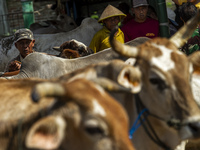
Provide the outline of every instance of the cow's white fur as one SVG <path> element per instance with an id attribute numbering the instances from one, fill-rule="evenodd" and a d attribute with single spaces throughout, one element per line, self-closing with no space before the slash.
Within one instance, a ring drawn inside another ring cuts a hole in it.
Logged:
<path id="1" fill-rule="evenodd" d="M 83 49 L 87 49 L 87 46 L 81 42 L 78 41 L 74 39 L 71 40 L 78 44 L 78 46 L 81 46 L 85 48 Z"/>
<path id="2" fill-rule="evenodd" d="M 94 110 L 93 108 L 94 113 L 101 114 L 99 115 L 106 116 L 106 113 L 102 106 L 96 101 L 98 100 L 94 100 L 92 101 L 93 103 Z"/>
<path id="3" fill-rule="evenodd" d="M 198 103 L 198 104 L 200 108 L 200 91 L 199 93 L 200 89 L 200 78 L 199 74 L 194 74 L 193 73 L 192 78 L 191 84 L 194 98 L 197 103 Z"/>
<path id="4" fill-rule="evenodd" d="M 160 45 L 152 44 L 152 45 L 161 50 L 161 51 L 163 55 L 162 55 L 158 57 L 153 57 L 151 61 L 152 63 L 152 65 L 156 66 L 166 72 L 169 70 L 174 68 L 175 67 L 175 63 L 171 60 L 171 56 L 172 50 L 169 49 L 162 45 Z M 167 64 L 169 65 L 166 65 Z"/>

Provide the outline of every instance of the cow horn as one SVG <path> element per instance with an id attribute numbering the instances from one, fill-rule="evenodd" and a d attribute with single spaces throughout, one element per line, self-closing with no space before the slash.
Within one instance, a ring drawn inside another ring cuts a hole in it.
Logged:
<path id="1" fill-rule="evenodd" d="M 179 48 L 182 47 L 189 38 L 190 38 L 200 21 L 200 9 L 199 9 L 195 17 L 192 18 L 188 21 L 187 22 L 182 28 L 173 35 L 170 39 L 170 41 L 176 45 L 178 49 Z"/>
<path id="2" fill-rule="evenodd" d="M 65 94 L 65 90 L 61 84 L 56 83 L 44 82 L 46 83 L 41 83 L 37 84 L 33 90 L 32 89 L 32 94 L 31 96 L 33 101 L 36 102 L 37 102 L 43 97 L 58 96 L 56 97 L 61 96 L 63 96 Z"/>
<path id="3" fill-rule="evenodd" d="M 130 88 L 126 88 L 118 84 L 107 78 L 99 77 L 101 78 L 95 78 L 90 80 L 97 84 L 101 86 L 103 88 L 108 91 L 117 92 L 130 92 L 131 89 Z"/>
<path id="4" fill-rule="evenodd" d="M 55 50 L 59 52 L 61 52 L 60 46 L 56 46 L 52 48 L 54 49 L 52 50 Z"/>
<path id="5" fill-rule="evenodd" d="M 136 57 L 138 54 L 138 48 L 136 47 L 131 47 L 127 45 L 122 44 L 114 39 L 114 36 L 117 31 L 118 31 L 118 27 L 117 27 L 111 31 L 110 38 L 109 37 L 110 44 L 113 50 L 121 55 L 128 57 Z"/>
<path id="6" fill-rule="evenodd" d="M 191 64 L 199 65 L 200 67 L 200 51 L 197 51 L 188 56 L 188 60 L 191 62 L 193 63 Z"/>

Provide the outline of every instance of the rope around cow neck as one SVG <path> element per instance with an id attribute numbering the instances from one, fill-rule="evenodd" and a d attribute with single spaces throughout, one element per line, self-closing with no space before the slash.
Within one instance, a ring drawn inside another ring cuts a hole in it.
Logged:
<path id="1" fill-rule="evenodd" d="M 165 120 L 155 115 L 150 114 L 148 110 L 145 108 L 144 107 L 138 94 L 135 94 L 136 105 L 137 113 L 139 114 L 131 129 L 129 133 L 129 138 L 132 138 L 133 133 L 138 129 L 140 125 L 142 125 L 145 131 L 152 141 L 158 145 L 159 146 L 166 150 L 173 150 L 171 149 L 164 143 L 160 140 L 151 124 L 149 121 L 147 116 L 150 115 L 155 117 L 159 119 L 160 120 L 165 121 Z M 138 121 L 140 120 L 140 122 L 138 125 Z M 146 121 L 146 125 L 145 123 Z"/>
<path id="2" fill-rule="evenodd" d="M 137 129 L 141 126 L 141 122 L 140 124 L 139 121 L 144 112 L 148 111 L 145 107 L 139 114 L 134 123 L 129 132 L 129 138 L 132 139 L 133 135 Z M 144 119 L 143 119 L 142 122 L 146 120 Z"/>

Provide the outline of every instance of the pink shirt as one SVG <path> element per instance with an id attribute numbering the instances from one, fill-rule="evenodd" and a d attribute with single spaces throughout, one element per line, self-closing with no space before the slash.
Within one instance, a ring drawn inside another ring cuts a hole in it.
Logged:
<path id="1" fill-rule="evenodd" d="M 123 31 L 125 38 L 125 42 L 127 42 L 134 39 L 138 37 L 144 37 L 153 38 L 158 36 L 159 34 L 159 24 L 157 20 L 150 18 L 148 18 L 144 21 L 146 22 L 140 23 L 137 22 L 133 19 L 131 20 L 123 26 L 121 30 Z"/>

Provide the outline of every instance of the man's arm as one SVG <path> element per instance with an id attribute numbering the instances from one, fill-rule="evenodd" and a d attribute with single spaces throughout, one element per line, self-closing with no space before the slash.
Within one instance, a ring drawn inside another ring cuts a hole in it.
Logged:
<path id="1" fill-rule="evenodd" d="M 10 72 L 19 70 L 21 67 L 21 62 L 17 60 L 14 60 L 10 61 L 6 67 L 5 71 L 3 72 Z"/>
<path id="2" fill-rule="evenodd" d="M 16 75 L 21 71 L 19 70 L 11 72 L 7 72 L 5 73 L 0 75 L 0 77 L 6 77 Z"/>

